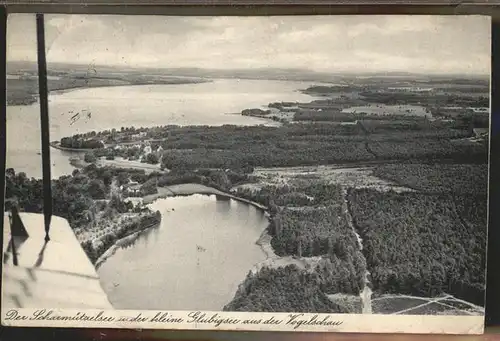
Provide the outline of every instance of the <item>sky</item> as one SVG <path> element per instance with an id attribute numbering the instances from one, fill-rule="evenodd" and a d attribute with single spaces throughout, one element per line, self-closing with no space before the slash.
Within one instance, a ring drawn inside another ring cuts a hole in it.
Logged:
<path id="1" fill-rule="evenodd" d="M 46 45 L 48 62 L 141 67 L 177 68 L 181 67 L 214 69 L 297 68 L 323 72 L 408 72 L 431 73 L 490 74 L 490 18 L 478 16 L 342 16 L 198 17 L 100 15 L 46 15 Z M 36 61 L 35 16 L 30 14 L 9 14 L 7 32 L 7 61 Z"/>

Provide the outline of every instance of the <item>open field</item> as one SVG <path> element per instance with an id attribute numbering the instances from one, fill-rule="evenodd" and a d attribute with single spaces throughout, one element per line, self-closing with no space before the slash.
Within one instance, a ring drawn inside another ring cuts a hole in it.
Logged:
<path id="1" fill-rule="evenodd" d="M 252 175 L 258 179 L 257 184 L 242 185 L 242 187 L 248 186 L 251 187 L 270 185 L 280 185 L 301 186 L 312 180 L 318 180 L 347 187 L 366 188 L 374 188 L 384 191 L 388 190 L 401 191 L 412 191 L 412 189 L 407 187 L 401 186 L 393 182 L 384 180 L 379 177 L 374 176 L 373 172 L 375 168 L 374 166 L 361 166 L 353 168 L 349 166 L 342 167 L 342 166 L 329 165 L 327 166 L 315 166 L 293 167 L 271 168 L 256 168 Z"/>
<path id="2" fill-rule="evenodd" d="M 134 161 L 117 158 L 113 160 L 107 160 L 104 158 L 100 158 L 96 163 L 100 166 L 106 167 L 106 166 L 118 168 L 127 168 L 134 169 L 143 170 L 147 173 L 154 172 L 158 172 L 163 173 L 159 164 L 154 165 L 152 164 L 145 163 L 138 161 Z"/>
<path id="3" fill-rule="evenodd" d="M 392 106 L 380 105 L 369 105 L 365 106 L 355 106 L 341 110 L 344 112 L 351 113 L 364 113 L 368 115 L 388 115 L 415 116 L 430 117 L 431 115 L 425 108 L 420 106 L 404 105 L 396 105 Z"/>
<path id="4" fill-rule="evenodd" d="M 377 314 L 399 314 L 422 315 L 480 315 L 484 314 L 484 308 L 465 302 L 450 295 L 445 294 L 439 297 L 429 298 L 431 297 L 420 297 L 400 295 L 383 295 L 372 300 L 373 312 Z"/>

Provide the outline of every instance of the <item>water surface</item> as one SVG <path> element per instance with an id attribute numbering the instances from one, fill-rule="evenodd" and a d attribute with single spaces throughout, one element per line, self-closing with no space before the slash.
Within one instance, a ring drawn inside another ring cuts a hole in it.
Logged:
<path id="1" fill-rule="evenodd" d="M 150 205 L 151 209 L 159 210 L 162 214 L 162 222 L 160 227 L 148 230 L 137 239 L 134 244 L 119 250 L 99 267 L 98 272 L 104 289 L 114 307 L 118 309 L 136 309 L 147 310 L 151 309 L 172 310 L 222 310 L 223 306 L 232 300 L 239 284 L 243 281 L 253 265 L 265 259 L 265 255 L 259 246 L 255 244 L 268 223 L 263 211 L 247 204 L 232 200 L 216 200 L 216 196 L 192 195 L 192 196 L 161 199 Z"/>
<path id="2" fill-rule="evenodd" d="M 209 125 L 214 126 L 226 124 L 243 125 L 278 124 L 268 120 L 238 115 L 243 109 L 263 107 L 273 101 L 309 101 L 315 98 L 297 91 L 306 88 L 312 83 L 304 82 L 264 80 L 219 79 L 209 83 L 189 84 L 151 85 L 90 88 L 50 94 L 49 99 L 50 125 L 50 141 L 57 140 L 63 137 L 79 133 L 132 126 L 139 127 L 174 124 L 179 125 Z M 29 177 L 41 177 L 40 134 L 39 103 L 25 106 L 7 106 L 7 167 L 26 172 Z M 74 168 L 68 163 L 68 154 L 51 148 L 53 178 L 72 173 Z M 79 119 L 72 124 L 71 117 L 79 113 Z"/>

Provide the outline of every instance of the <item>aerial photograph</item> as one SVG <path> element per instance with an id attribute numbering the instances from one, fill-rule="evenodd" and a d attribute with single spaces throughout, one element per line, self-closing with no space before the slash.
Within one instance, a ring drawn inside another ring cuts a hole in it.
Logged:
<path id="1" fill-rule="evenodd" d="M 37 57 L 36 17 L 30 14 L 13 14 L 8 17 L 7 53 L 6 174 L 3 259 L 3 306 L 134 310 L 429 315 L 484 315 L 490 109 L 490 21 L 480 16 L 312 16 L 227 17 L 46 14 L 44 19 L 47 68 L 49 131 L 42 132 Z M 50 134 L 51 209 L 50 240 L 44 240 L 44 217 L 48 210 L 44 196 L 41 135 Z"/>

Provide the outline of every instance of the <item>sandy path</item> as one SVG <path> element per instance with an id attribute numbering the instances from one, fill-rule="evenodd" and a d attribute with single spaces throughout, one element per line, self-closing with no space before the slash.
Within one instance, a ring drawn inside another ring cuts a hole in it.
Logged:
<path id="1" fill-rule="evenodd" d="M 370 274 L 367 268 L 364 275 L 364 285 L 363 289 L 360 293 L 360 296 L 362 304 L 362 314 L 372 314 L 372 306 L 371 301 L 372 291 L 369 285 L 370 284 L 369 279 Z M 356 237 L 358 243 L 359 251 L 362 253 L 363 248 L 362 239 L 355 227 L 353 221 L 349 208 L 347 196 L 347 190 L 343 186 L 342 191 L 343 202 L 342 204 L 344 213 L 346 216 L 347 222 L 353 233 Z"/>

